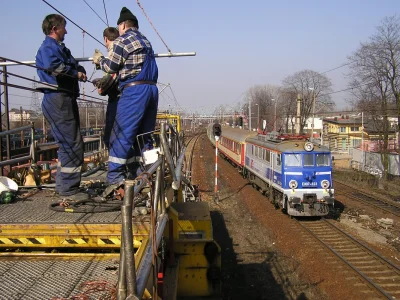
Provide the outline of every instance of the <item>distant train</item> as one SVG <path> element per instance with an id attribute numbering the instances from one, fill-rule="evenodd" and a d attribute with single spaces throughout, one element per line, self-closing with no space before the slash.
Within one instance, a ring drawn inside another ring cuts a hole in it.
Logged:
<path id="1" fill-rule="evenodd" d="M 235 165 L 241 174 L 270 198 L 272 203 L 281 208 L 291 216 L 323 216 L 329 214 L 329 208 L 334 206 L 334 190 L 332 184 L 332 161 L 331 154 L 328 148 L 308 141 L 305 136 L 294 136 L 273 134 L 263 135 L 237 128 L 223 127 L 218 147 L 221 155 Z M 215 138 L 213 134 L 212 124 L 207 129 L 208 137 L 215 147 Z"/>

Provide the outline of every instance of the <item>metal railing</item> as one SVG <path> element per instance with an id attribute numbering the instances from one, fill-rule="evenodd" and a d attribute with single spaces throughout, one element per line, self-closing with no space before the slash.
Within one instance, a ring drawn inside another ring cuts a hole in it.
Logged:
<path id="1" fill-rule="evenodd" d="M 165 200 L 165 174 L 169 174 L 172 178 L 172 182 L 171 186 L 175 193 L 173 202 L 177 200 L 176 194 L 182 183 L 189 182 L 181 172 L 185 150 L 181 136 L 176 131 L 170 124 L 161 123 L 160 136 L 161 146 L 158 160 L 153 164 L 135 180 L 125 180 L 123 205 L 121 209 L 122 217 L 122 224 L 120 265 L 118 283 L 117 299 L 141 299 L 145 290 L 150 274 L 152 267 L 155 268 L 154 272 L 158 272 L 154 257 L 157 252 L 155 251 L 160 245 L 164 230 L 166 226 L 168 219 Z M 153 193 L 151 200 L 151 220 L 149 238 L 150 242 L 145 249 L 144 254 L 139 266 L 136 266 L 134 254 L 133 237 L 133 223 L 132 212 L 134 208 L 134 197 L 147 185 L 154 186 Z M 166 170 L 163 169 L 167 166 Z"/>
<path id="2" fill-rule="evenodd" d="M 54 151 L 57 147 L 57 142 L 54 142 L 38 144 L 35 138 L 35 130 L 33 122 L 29 125 L 28 125 L 9 130 L 0 132 L 0 138 L 29 129 L 31 134 L 29 149 L 29 155 L 25 155 L 20 157 L 15 157 L 13 158 L 9 157 L 9 152 L 6 159 L 2 161 L 2 155 L 0 155 L 0 175 L 3 175 L 3 168 L 7 166 L 9 171 L 11 171 L 13 166 L 20 164 L 29 163 L 34 166 L 37 162 L 38 150 L 41 147 L 54 145 L 55 147 L 51 149 L 41 151 L 42 153 Z M 101 135 L 95 135 L 90 137 L 90 140 L 84 141 L 84 150 L 85 152 L 84 157 L 93 157 L 104 156 L 104 152 L 103 143 Z M 83 175 L 87 175 L 85 172 Z"/>
<path id="3" fill-rule="evenodd" d="M 9 157 L 9 151 L 7 151 L 7 156 L 8 156 L 6 160 L 2 160 L 2 152 L 0 155 L 0 160 L 1 176 L 3 173 L 3 167 L 5 166 L 9 166 L 9 170 L 11 171 L 11 166 L 19 163 L 22 162 L 32 161 L 33 164 L 36 163 L 35 141 L 35 134 L 34 123 L 30 123 L 32 124 L 25 126 L 5 131 L 0 132 L 0 139 L 4 136 L 8 137 L 11 134 L 29 129 L 30 129 L 31 133 L 31 140 L 30 151 L 29 155 L 12 159 L 12 158 Z"/>

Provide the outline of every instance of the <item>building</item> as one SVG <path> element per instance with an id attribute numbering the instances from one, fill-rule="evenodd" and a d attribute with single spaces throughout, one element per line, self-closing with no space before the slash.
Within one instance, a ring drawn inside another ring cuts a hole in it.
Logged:
<path id="1" fill-rule="evenodd" d="M 349 153 L 352 149 L 361 147 L 362 142 L 364 142 L 363 147 L 365 151 L 379 151 L 379 147 L 382 143 L 382 126 L 372 120 L 364 120 L 364 125 L 362 122 L 363 120 L 359 117 L 354 117 L 342 115 L 341 117 L 327 118 L 323 120 L 324 128 L 323 133 L 324 145 L 328 146 L 331 151 L 345 152 Z M 389 149 L 393 151 L 396 144 L 396 135 L 395 128 L 392 123 L 389 132 Z"/>
<path id="2" fill-rule="evenodd" d="M 29 121 L 31 118 L 31 116 L 35 115 L 35 112 L 31 110 L 22 110 L 22 114 L 20 109 L 19 109 L 14 108 L 9 111 L 9 121 L 12 122 L 20 122 L 21 120 L 24 121 Z"/>

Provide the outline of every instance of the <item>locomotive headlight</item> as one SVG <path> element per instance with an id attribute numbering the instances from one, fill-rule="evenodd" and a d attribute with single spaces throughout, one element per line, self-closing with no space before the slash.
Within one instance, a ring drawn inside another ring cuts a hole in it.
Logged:
<path id="1" fill-rule="evenodd" d="M 292 189 L 296 189 L 298 186 L 298 184 L 296 180 L 290 180 L 289 185 L 290 188 Z"/>
<path id="2" fill-rule="evenodd" d="M 328 189 L 330 185 L 330 182 L 327 180 L 322 180 L 321 183 L 321 187 L 324 189 Z"/>
<path id="3" fill-rule="evenodd" d="M 314 144 L 310 142 L 306 142 L 304 145 L 304 149 L 308 152 L 312 151 L 314 148 Z"/>

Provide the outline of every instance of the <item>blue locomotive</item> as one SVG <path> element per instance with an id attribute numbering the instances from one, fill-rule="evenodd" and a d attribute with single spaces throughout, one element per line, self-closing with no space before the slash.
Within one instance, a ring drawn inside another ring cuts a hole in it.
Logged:
<path id="1" fill-rule="evenodd" d="M 323 216 L 329 213 L 329 208 L 334 206 L 334 190 L 332 184 L 332 163 L 331 154 L 328 148 L 311 142 L 303 136 L 280 135 L 276 133 L 272 133 L 265 135 L 243 135 L 247 132 L 241 129 L 224 127 L 222 131 L 221 142 L 218 148 L 223 156 L 235 163 L 244 176 L 256 187 L 266 194 L 275 205 L 280 207 L 291 216 Z M 244 159 L 238 159 L 232 155 L 232 150 L 239 149 L 243 146 L 240 152 Z M 213 137 L 208 133 L 209 138 L 213 143 Z"/>

